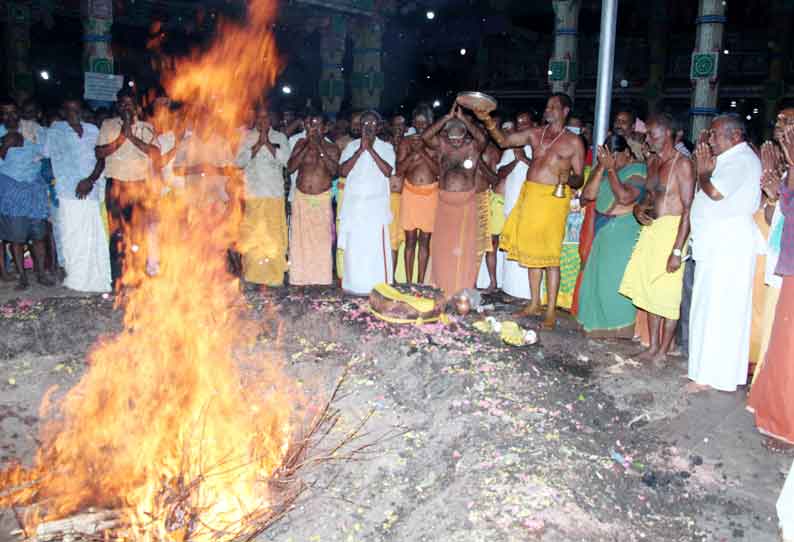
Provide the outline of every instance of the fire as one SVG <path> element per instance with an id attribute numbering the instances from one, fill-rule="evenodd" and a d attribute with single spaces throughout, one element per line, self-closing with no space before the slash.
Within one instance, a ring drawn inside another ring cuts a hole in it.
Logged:
<path id="1" fill-rule="evenodd" d="M 159 274 L 151 279 L 130 269 L 123 282 L 138 285 L 127 293 L 123 333 L 99 343 L 89 355 L 89 369 L 79 383 L 62 397 L 54 398 L 40 433 L 41 447 L 32 468 L 10 467 L 0 474 L 0 504 L 31 504 L 25 516 L 26 529 L 46 520 L 65 517 L 92 507 L 119 510 L 126 526 L 120 537 L 137 540 L 230 540 L 246 533 L 245 528 L 270 515 L 279 497 L 273 484 L 289 455 L 296 431 L 294 423 L 299 397 L 276 357 L 264 358 L 251 353 L 258 329 L 243 318 L 246 305 L 237 281 L 226 270 L 226 250 L 235 243 L 241 209 L 234 198 L 226 205 L 170 194 L 161 198 L 158 190 L 152 201 L 160 258 Z M 252 0 L 245 26 L 222 21 L 218 38 L 209 49 L 172 62 L 175 71 L 163 75 L 163 83 L 172 98 L 187 103 L 187 124 L 236 144 L 244 112 L 272 85 L 281 66 L 271 30 L 277 9 L 274 0 Z M 134 223 L 127 259 L 141 258 L 136 248 L 144 247 L 151 220 Z"/>

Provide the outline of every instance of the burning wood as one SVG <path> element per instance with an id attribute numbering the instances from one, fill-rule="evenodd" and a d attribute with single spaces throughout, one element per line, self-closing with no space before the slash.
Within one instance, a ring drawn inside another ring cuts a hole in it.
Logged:
<path id="1" fill-rule="evenodd" d="M 237 281 L 226 270 L 225 253 L 236 242 L 241 210 L 239 200 L 208 199 L 202 186 L 189 187 L 164 199 L 156 189 L 146 198 L 147 217 L 134 214 L 127 238 L 124 284 L 136 286 L 125 296 L 124 332 L 97 345 L 89 357 L 89 369 L 78 384 L 43 415 L 39 450 L 33 467 L 12 466 L 0 473 L 0 506 L 28 506 L 21 522 L 26 533 L 35 532 L 44 539 L 104 536 L 140 541 L 219 542 L 251 539 L 283 515 L 306 487 L 297 474 L 309 465 L 345 458 L 339 447 L 356 439 L 359 433 L 351 433 L 328 454 L 309 454 L 337 423 L 338 416 L 327 403 L 313 418 L 300 389 L 283 371 L 280 356 L 255 354 L 249 347 L 255 343 L 257 328 L 241 316 L 245 306 Z M 175 71 L 162 78 L 172 97 L 188 104 L 182 115 L 197 139 L 210 135 L 228 142 L 236 141 L 242 114 L 271 85 L 280 67 L 271 31 L 277 7 L 275 0 L 251 0 L 247 25 L 240 27 L 224 21 L 213 47 L 175 62 Z M 150 279 L 141 273 L 139 250 L 153 234 L 159 249 L 159 273 Z M 117 525 L 107 516 L 81 513 L 91 508 L 117 511 L 124 534 L 117 536 L 107 530 Z"/>

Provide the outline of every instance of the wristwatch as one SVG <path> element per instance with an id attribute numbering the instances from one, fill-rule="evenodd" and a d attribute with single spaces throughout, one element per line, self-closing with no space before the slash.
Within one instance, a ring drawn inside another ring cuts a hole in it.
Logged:
<path id="1" fill-rule="evenodd" d="M 680 257 L 682 256 L 682 252 L 681 250 L 676 248 L 677 249 L 673 249 L 672 254 L 673 256 Z"/>

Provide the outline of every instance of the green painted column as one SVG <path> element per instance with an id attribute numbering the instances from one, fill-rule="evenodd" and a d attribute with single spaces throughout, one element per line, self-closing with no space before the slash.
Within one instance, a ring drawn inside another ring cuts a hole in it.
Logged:
<path id="1" fill-rule="evenodd" d="M 549 63 L 548 75 L 552 92 L 565 92 L 574 100 L 575 96 L 577 73 L 578 45 L 578 19 L 581 6 L 581 0 L 551 0 L 555 16 L 554 25 L 554 51 Z"/>
<path id="2" fill-rule="evenodd" d="M 113 5 L 112 0 L 83 0 L 83 39 L 84 43 L 83 56 L 83 67 L 85 71 L 109 74 L 114 74 L 114 63 L 111 45 L 112 38 L 111 31 L 113 20 Z"/>
<path id="3" fill-rule="evenodd" d="M 713 117 L 717 114 L 717 104 L 719 93 L 719 75 L 718 68 L 720 56 L 722 52 L 723 32 L 726 19 L 725 15 L 726 3 L 722 0 L 699 0 L 699 9 L 696 21 L 697 29 L 696 45 L 692 56 L 691 71 L 690 76 L 695 85 L 692 94 L 692 106 L 690 111 L 691 121 L 691 138 L 694 142 L 697 138 L 698 134 L 709 126 Z"/>
<path id="4" fill-rule="evenodd" d="M 323 111 L 328 114 L 333 115 L 339 113 L 345 93 L 345 76 L 343 64 L 347 34 L 348 21 L 344 15 L 334 15 L 327 18 L 329 23 L 321 29 L 321 48 L 322 70 L 319 86 L 319 94 L 321 99 Z"/>
<path id="5" fill-rule="evenodd" d="M 359 110 L 364 109 L 376 109 L 380 107 L 382 93 L 384 85 L 384 74 L 382 70 L 382 42 L 384 23 L 380 18 L 361 18 L 357 19 L 352 32 L 353 48 L 353 70 L 351 76 L 352 98 L 352 107 Z"/>
<path id="6" fill-rule="evenodd" d="M 30 3 L 20 2 L 8 2 L 6 6 L 7 12 L 7 21 L 4 44 L 6 50 L 8 71 L 8 87 L 14 95 L 22 93 L 32 93 L 34 86 L 32 68 L 30 61 L 30 42 L 31 8 Z"/>

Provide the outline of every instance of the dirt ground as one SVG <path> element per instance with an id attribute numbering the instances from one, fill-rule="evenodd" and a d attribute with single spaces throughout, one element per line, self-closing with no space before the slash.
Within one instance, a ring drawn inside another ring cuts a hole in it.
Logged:
<path id="1" fill-rule="evenodd" d="M 280 346 L 290 372 L 317 393 L 327 393 L 345 369 L 349 370 L 343 397 L 335 404 L 343 413 L 342 432 L 373 411 L 365 430 L 378 446 L 362 461 L 324 467 L 307 474 L 312 487 L 289 515 L 259 539 L 278 542 L 351 541 L 730 541 L 768 542 L 778 540 L 774 504 L 792 460 L 765 451 L 744 407 L 744 392 L 684 394 L 686 359 L 672 359 L 664 369 L 642 365 L 630 359 L 638 345 L 625 341 L 592 341 L 582 337 L 569 317 L 563 316 L 558 331 L 541 334 L 541 345 L 516 349 L 471 327 L 478 314 L 445 325 L 401 326 L 386 324 L 369 315 L 364 299 L 345 297 L 335 289 L 281 289 L 264 293 L 248 292 L 251 318 L 264 321 L 261 348 L 273 348 L 277 314 L 281 335 Z M 85 354 L 99 337 L 120 331 L 122 311 L 113 309 L 113 296 L 71 296 L 64 289 L 36 287 L 21 297 L 8 286 L 0 285 L 0 464 L 14 458 L 29 459 L 35 448 L 38 405 L 46 388 L 73 385 L 85 369 Z M 16 525 L 10 510 L 0 511 L 0 541 L 9 540 Z M 496 297 L 494 316 L 506 319 L 513 307 Z"/>

